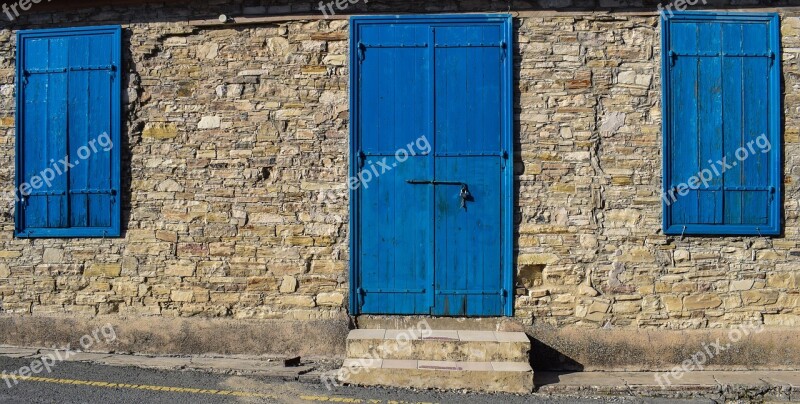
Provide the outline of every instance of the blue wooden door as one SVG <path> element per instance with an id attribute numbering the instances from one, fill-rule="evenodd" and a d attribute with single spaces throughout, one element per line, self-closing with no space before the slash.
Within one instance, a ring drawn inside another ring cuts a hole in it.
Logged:
<path id="1" fill-rule="evenodd" d="M 354 287 L 351 303 L 355 313 L 382 314 L 428 314 L 448 316 L 495 316 L 512 313 L 507 293 L 510 289 L 510 236 L 512 175 L 508 161 L 511 141 L 510 64 L 507 59 L 511 20 L 505 16 L 409 17 L 396 18 L 370 17 L 353 18 L 352 176 L 360 179 L 352 194 L 352 242 L 354 253 L 351 273 Z"/>

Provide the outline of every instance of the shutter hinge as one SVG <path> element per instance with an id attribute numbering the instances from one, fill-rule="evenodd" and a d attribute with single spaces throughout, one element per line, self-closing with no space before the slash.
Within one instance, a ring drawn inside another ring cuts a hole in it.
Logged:
<path id="1" fill-rule="evenodd" d="M 113 64 L 110 67 L 110 77 L 113 79 L 111 80 L 115 79 L 117 70 L 117 66 Z"/>
<path id="2" fill-rule="evenodd" d="M 110 193 L 110 200 L 112 204 L 115 204 L 116 202 L 116 194 L 117 194 L 116 190 L 111 190 Z"/>
<path id="3" fill-rule="evenodd" d="M 356 291 L 357 295 L 357 303 L 359 306 L 359 308 L 363 307 L 364 303 L 365 295 L 365 291 L 363 288 L 359 287 Z"/>
<path id="4" fill-rule="evenodd" d="M 776 189 L 774 186 L 770 186 L 769 190 L 770 192 L 770 202 L 774 201 L 776 193 Z"/>
<path id="5" fill-rule="evenodd" d="M 502 153 L 501 169 L 505 169 L 508 161 L 509 155 L 508 151 L 507 150 L 503 150 Z"/>
<path id="6" fill-rule="evenodd" d="M 360 63 L 364 61 L 365 57 L 366 46 L 363 42 L 359 42 L 357 46 L 357 56 L 358 60 Z"/>
<path id="7" fill-rule="evenodd" d="M 668 53 L 670 62 L 670 66 L 674 66 L 676 62 L 678 55 L 675 51 L 671 50 Z"/>
<path id="8" fill-rule="evenodd" d="M 770 60 L 770 66 L 772 66 L 774 64 L 776 56 L 775 52 L 774 52 L 770 50 L 768 54 L 768 56 Z"/>
<path id="9" fill-rule="evenodd" d="M 22 82 L 23 86 L 27 86 L 29 79 L 30 74 L 28 71 L 24 71 L 22 75 Z"/>
<path id="10" fill-rule="evenodd" d="M 363 168 L 365 164 L 366 158 L 366 154 L 361 150 L 360 150 L 356 153 L 358 153 L 358 165 L 357 167 L 359 170 Z"/>
<path id="11" fill-rule="evenodd" d="M 506 60 L 508 51 L 508 47 L 506 41 L 501 41 L 500 45 L 501 49 L 501 60 L 504 61 Z"/>
<path id="12" fill-rule="evenodd" d="M 501 289 L 500 293 L 501 297 L 502 303 L 501 303 L 503 307 L 505 306 L 508 298 L 508 291 L 505 289 Z"/>

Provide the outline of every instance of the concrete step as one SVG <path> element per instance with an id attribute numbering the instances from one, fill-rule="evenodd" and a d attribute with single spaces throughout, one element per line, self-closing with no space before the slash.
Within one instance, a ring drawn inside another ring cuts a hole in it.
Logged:
<path id="1" fill-rule="evenodd" d="M 352 330 L 347 337 L 347 359 L 373 359 L 479 362 L 513 362 L 528 363 L 531 344 L 525 333 L 519 332 L 510 332 L 412 329 L 401 330 L 367 329 Z"/>
<path id="2" fill-rule="evenodd" d="M 418 326 L 420 324 L 425 324 L 428 328 L 436 330 L 458 330 L 491 331 L 518 332 L 524 331 L 524 327 L 519 321 L 512 318 L 502 317 L 473 318 L 455 317 L 404 316 L 403 316 L 360 315 L 357 319 L 358 329 L 407 329 Z"/>
<path id="3" fill-rule="evenodd" d="M 501 392 L 525 394 L 533 392 L 533 372 L 529 364 L 509 362 L 475 362 L 369 359 L 347 359 L 343 365 L 341 381 L 353 385 L 407 387 L 423 389 L 463 389 L 487 392 Z"/>

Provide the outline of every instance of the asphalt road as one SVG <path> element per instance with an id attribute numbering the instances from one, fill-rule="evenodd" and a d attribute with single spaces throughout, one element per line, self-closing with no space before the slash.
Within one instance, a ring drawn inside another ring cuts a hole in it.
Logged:
<path id="1" fill-rule="evenodd" d="M 237 376 L 186 371 L 166 371 L 124 367 L 106 366 L 76 362 L 64 362 L 55 364 L 51 373 L 43 372 L 9 387 L 4 379 L 0 379 L 0 403 L 193 403 L 316 403 L 323 402 L 391 404 L 422 403 L 455 403 L 459 404 L 498 403 L 557 403 L 561 404 L 604 403 L 686 403 L 691 401 L 639 399 L 631 397 L 602 398 L 550 397 L 536 394 L 523 396 L 492 394 L 488 395 L 395 389 L 340 387 L 330 391 L 320 384 L 278 380 L 254 376 Z M 17 359 L 0 357 L 0 371 L 11 372 L 30 364 L 30 359 Z M 707 403 L 711 401 L 692 401 Z"/>

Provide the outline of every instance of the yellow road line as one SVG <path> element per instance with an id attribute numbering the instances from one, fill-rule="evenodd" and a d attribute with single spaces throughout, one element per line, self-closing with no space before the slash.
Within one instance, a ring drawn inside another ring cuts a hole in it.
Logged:
<path id="1" fill-rule="evenodd" d="M 61 384 L 78 385 L 107 388 L 120 388 L 153 391 L 161 391 L 179 393 L 217 395 L 224 395 L 240 397 L 245 397 L 268 398 L 275 400 L 279 400 L 276 396 L 268 394 L 242 391 L 225 390 L 190 388 L 148 385 L 117 383 L 98 381 L 92 381 L 57 378 L 49 378 L 30 376 L 12 376 L 8 375 L 8 381 L 16 380 L 21 381 Z M 315 402 L 361 403 L 383 403 L 383 400 L 363 399 L 335 396 L 314 396 L 302 395 L 298 397 L 304 401 Z M 403 401 L 396 401 L 390 400 L 389 403 L 406 403 Z"/>
<path id="2" fill-rule="evenodd" d="M 69 379 L 57 378 L 49 378 L 30 376 L 9 376 L 8 381 L 14 380 L 36 382 L 62 384 L 91 386 L 92 387 L 115 388 L 135 389 L 139 390 L 158 391 L 195 394 L 224 395 L 243 397 L 253 397 L 277 399 L 275 396 L 266 394 L 251 392 L 224 390 L 189 388 L 165 386 L 117 383 L 98 381 L 90 381 Z"/>

